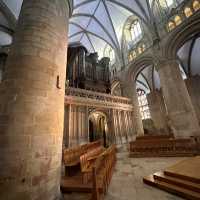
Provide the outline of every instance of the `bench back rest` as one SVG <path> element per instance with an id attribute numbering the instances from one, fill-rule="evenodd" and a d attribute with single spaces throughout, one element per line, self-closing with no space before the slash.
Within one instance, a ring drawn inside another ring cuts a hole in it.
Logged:
<path id="1" fill-rule="evenodd" d="M 90 158 L 94 156 L 100 155 L 104 150 L 105 149 L 101 146 L 99 147 L 98 147 L 94 149 L 91 149 L 93 150 L 87 152 L 80 156 L 80 160 L 81 170 L 82 170 L 88 167 L 90 163 L 88 160 Z"/>
<path id="2" fill-rule="evenodd" d="M 186 139 L 174 139 L 170 138 L 172 139 L 159 139 L 141 140 L 137 140 L 133 142 L 130 142 L 130 150 L 134 149 L 135 148 L 157 148 L 168 147 L 172 149 L 175 149 L 180 147 L 184 149 L 185 148 L 192 147 L 190 148 L 195 147 L 195 142 L 191 139 L 190 138 Z"/>
<path id="3" fill-rule="evenodd" d="M 63 159 L 64 163 L 68 163 L 72 161 L 80 158 L 80 156 L 87 152 L 100 146 L 101 146 L 101 141 L 97 141 L 90 143 L 86 144 L 76 147 L 65 149 L 63 151 Z"/>

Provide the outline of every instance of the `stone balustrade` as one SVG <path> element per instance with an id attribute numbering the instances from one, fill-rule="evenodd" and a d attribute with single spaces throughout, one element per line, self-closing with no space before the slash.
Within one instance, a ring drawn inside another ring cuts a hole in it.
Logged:
<path id="1" fill-rule="evenodd" d="M 70 88 L 70 87 L 66 89 L 66 95 L 69 96 L 81 97 L 84 98 L 91 99 L 99 101 L 114 103 L 122 104 L 126 104 L 131 105 L 132 103 L 130 99 L 128 98 L 116 96 L 111 95 L 97 92 L 82 89 L 74 88 Z"/>

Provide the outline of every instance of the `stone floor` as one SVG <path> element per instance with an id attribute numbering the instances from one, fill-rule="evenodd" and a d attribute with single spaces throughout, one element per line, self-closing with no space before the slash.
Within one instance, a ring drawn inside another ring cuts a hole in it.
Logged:
<path id="1" fill-rule="evenodd" d="M 116 167 L 107 195 L 105 196 L 105 200 L 181 200 L 181 198 L 175 196 L 155 188 L 143 184 L 142 180 L 143 176 L 145 176 L 164 169 L 169 166 L 181 160 L 186 158 L 128 158 L 127 153 L 118 153 L 117 158 L 118 156 L 118 161 Z M 64 195 L 64 200 L 89 200 L 91 195 L 89 194 L 79 194 L 73 193 L 71 194 Z"/>

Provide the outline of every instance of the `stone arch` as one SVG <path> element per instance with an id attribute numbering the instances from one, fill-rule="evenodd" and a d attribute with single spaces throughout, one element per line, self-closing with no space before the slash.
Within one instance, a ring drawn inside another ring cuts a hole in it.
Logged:
<path id="1" fill-rule="evenodd" d="M 3 1 L 1 1 L 0 4 L 0 10 L 4 15 L 6 18 L 8 22 L 10 27 L 8 28 L 12 28 L 15 29 L 17 22 L 17 20 L 13 13 L 11 11 Z"/>
<path id="2" fill-rule="evenodd" d="M 140 72 L 142 70 L 148 65 L 154 64 L 153 63 L 153 56 L 149 55 L 150 56 L 141 57 L 134 62 L 129 65 L 129 68 L 127 72 L 126 79 L 127 81 L 131 81 L 132 82 L 136 80 L 136 78 Z"/>
<path id="3" fill-rule="evenodd" d="M 98 109 L 95 109 L 90 113 L 88 118 L 89 122 L 89 140 L 90 142 L 101 139 L 103 142 L 104 146 L 108 145 L 107 144 L 108 134 L 108 124 L 109 116 L 107 112 L 102 111 Z M 92 131 L 91 129 L 92 127 Z"/>
<path id="4" fill-rule="evenodd" d="M 179 27 L 175 28 L 169 35 L 165 41 L 164 48 L 164 56 L 169 59 L 172 59 L 177 57 L 177 55 L 176 55 L 179 48 L 186 42 L 193 37 L 194 37 L 199 34 L 200 34 L 200 28 L 199 30 L 200 24 L 200 20 L 199 13 L 196 13 L 187 20 L 186 19 L 185 23 L 180 24 Z"/>

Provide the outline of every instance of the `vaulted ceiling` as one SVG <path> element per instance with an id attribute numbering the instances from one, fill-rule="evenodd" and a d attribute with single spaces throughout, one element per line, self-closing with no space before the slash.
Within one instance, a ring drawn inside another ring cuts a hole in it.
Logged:
<path id="1" fill-rule="evenodd" d="M 122 32 L 123 26 L 127 18 L 132 15 L 136 15 L 147 24 L 150 20 L 151 17 L 149 5 L 149 0 L 86 0 L 73 0 L 73 12 L 72 16 L 70 20 L 69 31 L 69 43 L 80 43 L 86 47 L 89 52 L 98 52 L 100 57 L 103 56 L 103 51 L 106 45 L 110 45 L 114 49 L 116 53 L 120 53 Z M 23 0 L 0 0 L 0 6 L 1 10 L 4 10 L 4 13 L 0 12 L 0 23 L 5 27 L 12 30 L 15 28 L 13 26 L 18 18 L 21 7 Z M 0 43 L 0 45 L 5 45 L 11 43 L 11 38 L 8 31 L 1 31 L 2 27 L 1 27 L 0 31 L 0 36 L 4 38 Z"/>
<path id="2" fill-rule="evenodd" d="M 147 25 L 151 17 L 149 5 L 149 0 L 87 0 L 74 0 L 74 9 L 73 14 L 70 20 L 70 26 L 69 33 L 70 43 L 81 43 L 87 48 L 90 53 L 96 51 L 100 53 L 99 57 L 103 56 L 103 50 L 107 43 L 114 49 L 116 53 L 119 53 L 121 48 L 121 41 L 124 23 L 130 15 L 135 15 L 145 22 Z"/>

